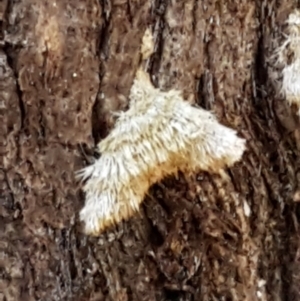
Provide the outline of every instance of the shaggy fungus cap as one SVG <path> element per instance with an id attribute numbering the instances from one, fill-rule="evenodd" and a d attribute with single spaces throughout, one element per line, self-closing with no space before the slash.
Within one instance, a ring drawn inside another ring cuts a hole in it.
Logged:
<path id="1" fill-rule="evenodd" d="M 217 172 L 241 159 L 245 148 L 245 140 L 238 137 L 235 131 L 218 123 L 213 114 L 200 108 L 194 107 L 184 101 L 179 91 L 172 90 L 167 92 L 163 92 L 153 87 L 148 74 L 139 69 L 130 92 L 130 107 L 128 111 L 120 114 L 114 128 L 108 136 L 97 145 L 101 156 L 94 164 L 83 169 L 80 175 L 85 181 L 84 190 L 86 197 L 85 205 L 80 213 L 80 218 L 85 224 L 85 230 L 87 234 L 97 235 L 110 226 L 127 219 L 137 212 L 150 186 L 168 176 L 173 175 L 180 171 L 188 173 L 201 170 L 212 172 Z"/>

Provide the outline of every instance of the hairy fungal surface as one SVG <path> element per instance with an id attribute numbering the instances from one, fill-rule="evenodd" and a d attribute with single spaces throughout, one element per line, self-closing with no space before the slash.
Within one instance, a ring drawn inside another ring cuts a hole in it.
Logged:
<path id="1" fill-rule="evenodd" d="M 168 92 L 163 92 L 153 87 L 147 74 L 139 69 L 130 93 L 130 108 L 126 113 L 121 113 L 114 128 L 108 137 L 97 144 L 101 157 L 92 165 L 81 171 L 80 176 L 87 181 L 84 187 L 86 198 L 86 203 L 80 214 L 80 218 L 85 224 L 85 233 L 97 235 L 106 228 L 132 216 L 138 210 L 150 186 L 167 176 L 175 174 L 179 171 L 188 173 L 200 170 L 212 172 L 217 172 L 226 166 L 230 166 L 240 159 L 245 149 L 245 140 L 238 137 L 235 131 L 220 124 L 211 113 L 202 109 L 193 107 L 183 100 L 180 92 L 172 90 Z"/>
<path id="2" fill-rule="evenodd" d="M 300 12 L 298 9 L 294 9 L 289 15 L 286 21 L 286 31 L 284 34 L 285 38 L 283 42 L 276 52 L 277 59 L 277 63 L 283 67 L 282 72 L 282 79 L 281 92 L 286 98 L 290 105 L 294 104 L 298 109 L 298 113 L 300 109 Z"/>

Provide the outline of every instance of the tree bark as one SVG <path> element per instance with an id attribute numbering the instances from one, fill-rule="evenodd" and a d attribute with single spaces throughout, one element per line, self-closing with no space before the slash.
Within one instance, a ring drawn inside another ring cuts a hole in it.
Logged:
<path id="1" fill-rule="evenodd" d="M 298 191 L 299 179 L 299 123 L 295 112 L 276 94 L 269 76 L 267 61 L 273 50 L 272 41 L 294 4 L 283 1 L 201 1 L 195 0 L 175 1 L 85 0 L 71 1 L 5 0 L 0 3 L 0 109 L 2 121 L 2 148 L 0 226 L 0 301 L 31 300 L 91 300 L 139 300 L 300 300 L 298 282 L 300 278 L 298 221 L 300 217 Z M 97 238 L 85 236 L 77 214 L 84 204 L 84 197 L 73 173 L 87 164 L 96 144 L 109 133 L 112 126 L 111 112 L 127 110 L 129 93 L 139 62 L 141 38 L 148 27 L 155 37 L 155 51 L 149 62 L 148 70 L 156 87 L 164 90 L 181 89 L 186 100 L 214 112 L 221 123 L 239 131 L 239 135 L 247 139 L 247 149 L 242 161 L 221 176 L 202 173 L 189 177 L 169 178 L 153 186 L 138 215 L 108 230 Z"/>

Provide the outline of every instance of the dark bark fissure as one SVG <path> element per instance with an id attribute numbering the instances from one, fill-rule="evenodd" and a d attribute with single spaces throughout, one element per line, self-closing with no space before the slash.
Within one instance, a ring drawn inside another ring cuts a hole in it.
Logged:
<path id="1" fill-rule="evenodd" d="M 3 48 L 3 50 L 7 60 L 7 64 L 10 69 L 12 70 L 14 77 L 16 86 L 16 90 L 19 102 L 20 115 L 21 125 L 20 129 L 21 131 L 24 127 L 24 122 L 26 114 L 24 106 L 22 100 L 22 92 L 18 83 L 18 75 L 16 71 L 14 61 L 14 57 L 16 56 L 15 52 L 11 47 L 7 46 Z"/>

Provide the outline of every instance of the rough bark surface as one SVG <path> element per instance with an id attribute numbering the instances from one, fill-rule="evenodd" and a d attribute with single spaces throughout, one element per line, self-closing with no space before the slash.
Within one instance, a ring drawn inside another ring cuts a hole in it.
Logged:
<path id="1" fill-rule="evenodd" d="M 285 18 L 295 4 L 272 0 L 256 1 L 191 0 L 181 1 L 82 0 L 74 1 L 5 0 L 0 2 L 0 94 L 1 138 L 0 259 L 0 301 L 32 300 L 49 301 L 152 300 L 299 300 L 300 258 L 298 221 L 300 217 L 299 196 L 299 123 L 295 113 L 274 92 L 266 62 L 274 47 L 272 42 Z M 247 150 L 241 162 L 220 177 L 203 173 L 189 177 L 170 178 L 154 186 L 142 207 L 139 215 L 107 231 L 98 238 L 86 237 L 78 220 L 78 213 L 83 205 L 84 199 L 73 173 L 84 166 L 96 143 L 107 134 L 112 125 L 111 111 L 127 110 L 129 92 L 139 61 L 139 49 L 145 28 L 150 28 L 155 37 L 156 46 L 148 67 L 155 85 L 163 89 L 182 89 L 186 100 L 213 111 L 222 123 L 238 130 L 247 140 Z"/>

